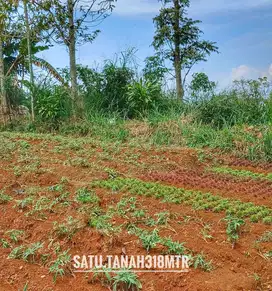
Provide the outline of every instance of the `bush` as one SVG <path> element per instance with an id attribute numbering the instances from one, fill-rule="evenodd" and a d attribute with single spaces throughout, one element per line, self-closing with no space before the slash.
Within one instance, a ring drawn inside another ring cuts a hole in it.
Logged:
<path id="1" fill-rule="evenodd" d="M 146 116 L 148 112 L 156 107 L 156 105 L 160 99 L 161 95 L 161 87 L 158 82 L 154 81 L 145 80 L 141 78 L 139 81 L 136 81 L 129 85 L 127 89 L 128 90 L 127 95 L 127 108 L 129 117 L 139 117 Z"/>
<path id="2" fill-rule="evenodd" d="M 67 88 L 61 86 L 46 84 L 36 90 L 36 95 L 37 97 L 35 107 L 35 111 L 37 116 L 40 121 L 45 122 L 51 127 L 56 129 L 63 120 L 71 115 L 71 104 L 69 94 Z"/>
<path id="3" fill-rule="evenodd" d="M 268 85 L 265 78 L 257 81 L 253 80 L 247 80 L 235 81 L 232 89 L 213 96 L 208 100 L 203 100 L 195 105 L 197 121 L 217 127 L 221 128 L 226 125 L 228 126 L 232 126 L 236 124 L 243 124 L 258 125 L 267 123 L 272 120 L 272 107 L 271 98 L 268 98 L 266 89 Z"/>

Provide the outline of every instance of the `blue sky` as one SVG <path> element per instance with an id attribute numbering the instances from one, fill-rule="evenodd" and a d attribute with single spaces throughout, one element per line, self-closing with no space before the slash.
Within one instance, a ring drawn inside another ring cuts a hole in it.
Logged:
<path id="1" fill-rule="evenodd" d="M 271 28 L 272 10 L 272 0 L 191 0 L 191 6 L 189 10 L 189 16 L 202 21 L 201 27 L 207 40 L 216 41 L 221 54 L 213 54 L 206 63 L 201 63 L 194 67 L 193 72 L 204 72 L 208 74 L 211 80 L 217 81 L 223 87 L 229 85 L 232 80 L 242 78 L 256 78 L 262 76 L 267 76 L 272 79 L 272 32 Z M 130 47 L 138 48 L 137 56 L 140 66 L 146 57 L 154 54 L 151 45 L 154 32 L 154 27 L 152 19 L 159 12 L 160 4 L 157 0 L 118 0 L 113 14 L 100 25 L 101 33 L 93 43 L 79 47 L 77 54 L 77 62 L 91 66 L 101 62 L 105 59 L 114 57 L 115 53 L 125 50 Z M 63 67 L 68 65 L 68 55 L 65 47 L 56 46 L 45 53 L 42 56 L 56 67 Z"/>

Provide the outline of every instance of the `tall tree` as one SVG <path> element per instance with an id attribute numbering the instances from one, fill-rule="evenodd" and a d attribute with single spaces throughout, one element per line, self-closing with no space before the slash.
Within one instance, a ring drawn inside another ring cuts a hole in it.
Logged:
<path id="1" fill-rule="evenodd" d="M 201 61 L 207 61 L 206 57 L 213 52 L 219 52 L 215 42 L 207 41 L 201 39 L 202 32 L 198 25 L 202 22 L 198 20 L 193 20 L 187 16 L 187 10 L 190 5 L 190 0 L 159 0 L 164 4 L 160 11 L 159 15 L 154 18 L 154 21 L 156 29 L 154 39 L 152 44 L 157 52 L 163 55 L 164 58 L 170 60 L 173 65 L 175 73 L 177 98 L 182 100 L 184 95 L 184 86 L 187 76 L 194 65 Z M 184 70 L 184 76 L 182 79 L 182 73 Z"/>
<path id="2" fill-rule="evenodd" d="M 0 91 L 1 103 L 2 111 L 4 115 L 4 120 L 9 112 L 9 108 L 5 87 L 5 77 L 4 56 L 4 44 L 7 37 L 9 37 L 9 32 L 7 29 L 12 18 L 10 14 L 11 14 L 14 9 L 18 4 L 18 0 L 0 0 Z"/>
<path id="3" fill-rule="evenodd" d="M 28 6 L 28 0 L 24 0 L 23 2 L 24 10 L 24 15 L 26 30 L 27 46 L 28 50 L 28 54 L 29 68 L 31 89 L 30 91 L 31 97 L 31 112 L 32 120 L 33 122 L 35 118 L 34 111 L 34 75 L 33 71 L 32 54 L 31 47 L 32 49 L 31 38 L 31 33 L 29 21 Z"/>
<path id="4" fill-rule="evenodd" d="M 83 107 L 83 100 L 78 98 L 78 92 L 76 62 L 76 46 L 89 42 L 92 42 L 96 37 L 100 30 L 92 30 L 91 28 L 96 26 L 102 22 L 107 17 L 114 7 L 113 2 L 117 0 L 67 0 L 66 1 L 52 0 L 36 1 L 37 5 L 42 5 L 43 9 L 49 13 L 49 18 L 52 24 L 52 35 L 56 43 L 63 44 L 67 47 L 69 54 L 71 87 L 73 102 L 78 105 L 81 110 Z"/>

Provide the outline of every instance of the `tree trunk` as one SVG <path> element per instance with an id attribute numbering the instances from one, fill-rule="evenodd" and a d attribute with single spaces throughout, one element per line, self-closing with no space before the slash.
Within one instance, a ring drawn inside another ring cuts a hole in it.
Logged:
<path id="1" fill-rule="evenodd" d="M 0 90 L 1 104 L 4 121 L 5 122 L 6 122 L 6 118 L 8 113 L 9 113 L 9 109 L 6 92 L 5 87 L 5 82 L 4 63 L 4 59 L 3 46 L 3 42 L 1 36 L 0 37 Z"/>
<path id="2" fill-rule="evenodd" d="M 27 33 L 27 44 L 28 50 L 29 68 L 30 75 L 31 91 L 31 112 L 32 120 L 33 122 L 35 118 L 34 109 L 34 77 L 32 60 L 31 43 L 31 39 L 29 22 L 28 9 L 27 4 L 27 0 L 24 0 L 24 7 L 25 21 Z"/>
<path id="3" fill-rule="evenodd" d="M 184 91 L 182 81 L 182 67 L 181 60 L 180 41 L 180 37 L 179 33 L 180 29 L 180 11 L 181 7 L 179 3 L 179 0 L 174 0 L 174 9 L 175 13 L 174 18 L 174 50 L 175 48 L 174 57 L 175 76 L 176 80 L 176 87 L 177 99 L 181 101 L 183 100 L 184 95 Z"/>
<path id="4" fill-rule="evenodd" d="M 68 3 L 68 7 L 69 27 L 69 38 L 68 47 L 69 51 L 70 69 L 71 86 L 72 92 L 73 105 L 76 105 L 79 109 L 83 109 L 83 105 L 81 101 L 79 100 L 78 99 L 78 86 L 77 81 L 76 60 L 76 40 L 75 36 L 74 15 L 74 7 L 73 0 L 68 0 L 67 5 Z"/>

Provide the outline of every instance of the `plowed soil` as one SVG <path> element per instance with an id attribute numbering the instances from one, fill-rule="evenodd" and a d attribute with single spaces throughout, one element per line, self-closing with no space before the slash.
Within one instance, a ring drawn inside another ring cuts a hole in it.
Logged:
<path id="1" fill-rule="evenodd" d="M 0 238 L 10 243 L 5 248 L 0 241 L 0 291 L 22 290 L 45 291 L 53 290 L 76 291 L 90 290 L 94 291 L 111 290 L 112 286 L 103 286 L 101 280 L 92 278 L 92 273 L 81 274 L 68 270 L 63 277 L 58 277 L 55 282 L 49 269 L 56 256 L 53 246 L 58 247 L 63 251 L 68 249 L 71 256 L 77 254 L 120 255 L 124 252 L 128 255 L 148 254 L 136 236 L 130 234 L 125 230 L 116 235 L 106 235 L 88 225 L 88 213 L 80 211 L 80 205 L 75 199 L 78 189 L 89 186 L 92 181 L 106 179 L 116 172 L 125 177 L 132 177 L 147 181 L 155 181 L 162 184 L 219 195 L 223 197 L 266 206 L 272 209 L 272 181 L 235 177 L 228 175 L 218 174 L 207 171 L 219 159 L 202 161 L 196 150 L 184 148 L 170 148 L 158 149 L 150 147 L 110 144 L 101 144 L 97 141 L 67 138 L 42 136 L 29 137 L 25 135 L 1 135 L 6 148 L 0 148 L 0 190 L 11 197 L 11 201 L 0 204 Z M 263 255 L 272 250 L 272 242 L 257 242 L 265 232 L 271 231 L 271 225 L 247 221 L 234 248 L 227 239 L 226 231 L 225 214 L 208 211 L 196 211 L 190 206 L 165 203 L 151 197 L 140 196 L 136 198 L 138 204 L 150 216 L 167 211 L 171 214 L 168 224 L 160 229 L 160 237 L 170 237 L 175 241 L 184 242 L 186 246 L 197 254 L 205 254 L 206 260 L 212 262 L 213 269 L 209 272 L 191 267 L 189 273 L 170 274 L 172 273 L 138 273 L 144 291 L 170 290 L 220 290 L 224 291 L 247 290 L 272 290 L 272 260 Z M 221 155 L 220 160 L 221 164 L 258 173 L 271 173 L 272 165 L 259 163 L 258 165 L 232 157 Z M 8 258 L 13 249 L 21 245 L 29 245 L 36 242 L 44 243 L 42 248 L 31 260 Z M 124 197 L 131 197 L 129 193 L 113 193 L 99 188 L 96 193 L 100 199 L 99 206 L 106 211 L 110 206 L 115 205 Z M 70 216 L 80 221 L 80 227 L 70 238 L 57 236 L 53 226 L 63 224 Z M 38 199 L 46 196 L 51 202 L 64 193 L 69 193 L 68 204 L 60 197 L 59 204 L 50 210 L 32 212 Z M 12 240 L 8 234 L 9 230 L 24 230 L 24 235 L 17 242 Z M 16 201 L 25 199 L 29 196 L 33 197 L 33 203 L 23 207 Z M 117 226 L 128 221 L 115 215 L 112 223 Z M 52 191 L 52 186 L 64 184 L 64 192 Z M 161 247 L 150 250 L 150 254 L 161 254 Z M 205 235 L 205 228 L 209 225 L 209 237 Z"/>

